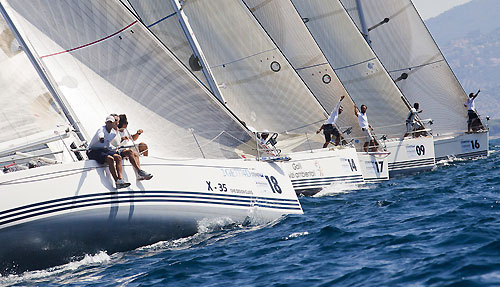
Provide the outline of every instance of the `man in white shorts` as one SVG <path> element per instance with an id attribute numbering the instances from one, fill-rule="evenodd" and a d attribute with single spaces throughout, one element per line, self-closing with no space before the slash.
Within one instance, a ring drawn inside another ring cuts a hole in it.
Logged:
<path id="1" fill-rule="evenodd" d="M 358 122 L 362 130 L 365 134 L 366 138 L 366 140 L 364 144 L 364 151 L 368 153 L 369 150 L 369 146 L 373 147 L 370 150 L 371 151 L 377 151 L 376 141 L 371 132 L 374 129 L 369 125 L 366 112 L 367 110 L 367 106 L 365 105 L 361 105 L 361 113 L 355 105 L 354 110 L 356 117 L 358 117 Z"/>

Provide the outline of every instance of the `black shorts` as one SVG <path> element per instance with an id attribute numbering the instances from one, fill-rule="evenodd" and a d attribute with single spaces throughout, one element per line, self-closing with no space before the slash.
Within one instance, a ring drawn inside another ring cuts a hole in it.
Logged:
<path id="1" fill-rule="evenodd" d="M 340 135 L 340 134 L 336 127 L 335 127 L 331 124 L 327 124 L 323 126 L 324 134 L 326 143 L 331 141 L 331 136 L 333 135 L 338 138 Z"/>
<path id="2" fill-rule="evenodd" d="M 472 123 L 473 120 L 478 119 L 477 113 L 476 112 L 472 110 L 468 110 L 469 123 Z"/>
<path id="3" fill-rule="evenodd" d="M 88 158 L 92 160 L 96 160 L 98 163 L 103 164 L 106 162 L 106 159 L 108 155 L 112 156 L 119 153 L 113 150 L 103 149 L 91 149 L 93 150 L 89 150 L 87 153 Z"/>

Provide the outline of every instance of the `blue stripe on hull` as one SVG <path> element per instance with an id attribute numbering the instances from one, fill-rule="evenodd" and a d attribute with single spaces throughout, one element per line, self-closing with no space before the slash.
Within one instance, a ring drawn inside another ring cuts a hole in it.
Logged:
<path id="1" fill-rule="evenodd" d="M 10 223 L 52 213 L 95 206 L 95 207 L 107 205 L 131 203 L 179 203 L 208 204 L 218 206 L 225 206 L 244 207 L 248 208 L 255 207 L 260 207 L 272 209 L 291 210 L 301 210 L 298 200 L 282 199 L 278 199 L 263 197 L 239 196 L 231 195 L 211 194 L 196 192 L 184 192 L 166 191 L 144 192 L 139 193 L 101 193 L 93 195 L 86 195 L 54 200 L 18 207 L 0 212 L 0 226 Z"/>

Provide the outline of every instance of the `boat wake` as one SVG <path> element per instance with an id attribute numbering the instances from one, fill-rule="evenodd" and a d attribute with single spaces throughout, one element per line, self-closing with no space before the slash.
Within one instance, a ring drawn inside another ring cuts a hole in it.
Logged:
<path id="1" fill-rule="evenodd" d="M 111 257 L 104 251 L 100 251 L 99 253 L 92 255 L 86 254 L 83 259 L 70 262 L 66 264 L 41 270 L 32 271 L 28 271 L 21 274 L 13 274 L 4 276 L 0 275 L 0 286 L 15 285 L 22 282 L 24 283 L 32 281 L 39 282 L 45 278 L 51 278 L 58 277 L 63 282 L 79 276 L 79 274 L 74 272 L 76 270 L 104 264 L 111 262 Z"/>
<path id="2" fill-rule="evenodd" d="M 371 189 L 370 185 L 366 184 L 356 184 L 336 183 L 332 183 L 332 184 L 324 188 L 319 192 L 312 197 L 318 197 L 329 196 L 348 193 L 355 191 L 366 189 Z"/>

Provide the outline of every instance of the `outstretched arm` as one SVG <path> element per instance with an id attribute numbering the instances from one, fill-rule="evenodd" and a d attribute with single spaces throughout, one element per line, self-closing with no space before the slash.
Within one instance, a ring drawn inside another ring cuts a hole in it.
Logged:
<path id="1" fill-rule="evenodd" d="M 473 99 L 475 99 L 478 95 L 480 92 L 480 88 L 475 95 L 474 94 Z"/>

